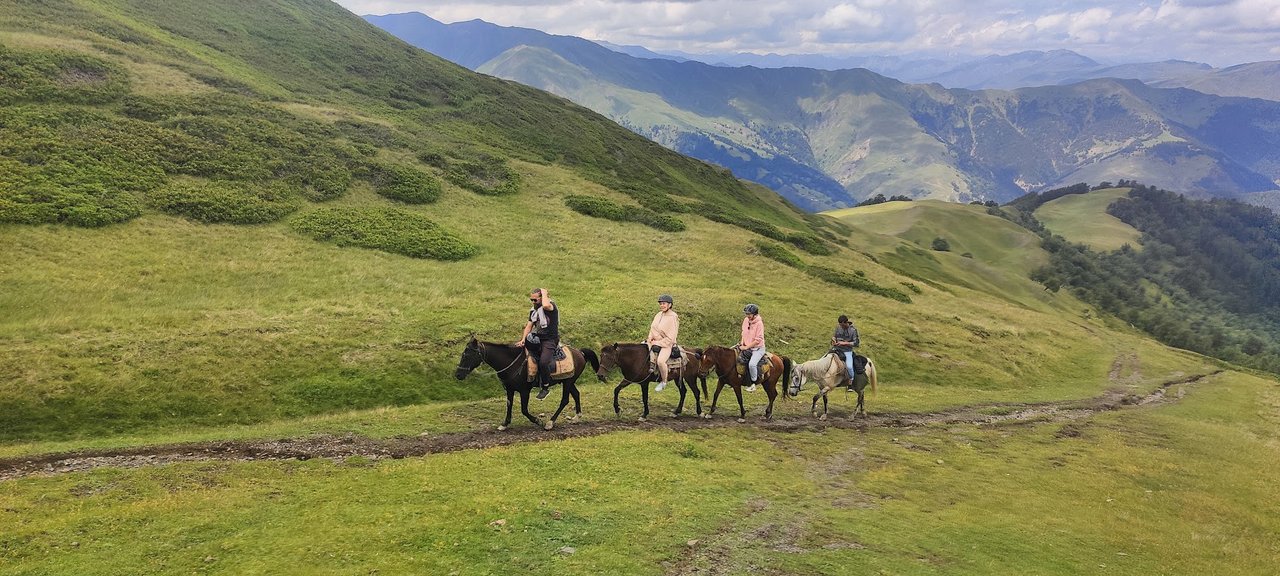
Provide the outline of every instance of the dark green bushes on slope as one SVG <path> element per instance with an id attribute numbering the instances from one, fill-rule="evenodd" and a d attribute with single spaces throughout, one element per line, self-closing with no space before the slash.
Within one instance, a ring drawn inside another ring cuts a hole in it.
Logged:
<path id="1" fill-rule="evenodd" d="M 446 177 L 454 184 L 482 195 L 499 196 L 518 192 L 520 185 L 519 174 L 510 169 L 503 160 L 486 155 L 475 158 L 450 162 L 447 168 Z"/>
<path id="2" fill-rule="evenodd" d="M 762 255 L 786 265 L 800 270 L 809 275 L 835 285 L 866 292 L 910 304 L 911 300 L 908 295 L 896 289 L 879 286 L 864 277 L 863 273 L 859 272 L 853 274 L 821 266 L 805 264 L 801 259 L 782 245 L 761 241 L 755 241 L 754 245 Z"/>
<path id="3" fill-rule="evenodd" d="M 377 193 L 387 198 L 410 204 L 422 204 L 435 202 L 441 194 L 441 183 L 433 177 L 412 167 L 392 164 L 370 163 L 365 168 L 363 172 L 374 186 Z"/>
<path id="4" fill-rule="evenodd" d="M 674 217 L 643 208 L 622 206 L 607 199 L 580 195 L 571 195 L 565 199 L 566 205 L 575 211 L 585 215 L 623 222 L 633 222 L 643 224 L 662 231 L 677 232 L 685 230 L 686 226 L 682 221 Z"/>
<path id="5" fill-rule="evenodd" d="M 168 185 L 153 194 L 151 204 L 161 211 L 172 215 L 185 217 L 204 223 L 259 224 L 276 221 L 297 210 L 302 202 L 283 184 L 261 184 L 223 180 L 203 182 L 180 182 Z"/>
<path id="6" fill-rule="evenodd" d="M 340 246 L 353 246 L 378 250 L 412 257 L 451 261 L 466 259 L 478 253 L 478 248 L 446 231 L 425 216 L 393 208 L 368 209 L 321 208 L 291 219 L 290 224 L 297 231 L 317 240 L 335 243 Z"/>
<path id="7" fill-rule="evenodd" d="M 116 101 L 128 92 L 129 81 L 127 73 L 117 66 L 100 59 L 85 55 L 59 51 L 19 51 L 0 46 L 0 106 L 24 102 L 55 102 L 75 104 L 100 104 Z"/>

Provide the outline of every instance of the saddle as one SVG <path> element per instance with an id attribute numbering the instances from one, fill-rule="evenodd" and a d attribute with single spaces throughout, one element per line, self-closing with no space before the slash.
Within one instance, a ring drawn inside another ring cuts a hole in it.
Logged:
<path id="1" fill-rule="evenodd" d="M 736 371 L 739 376 L 745 379 L 748 375 L 747 366 L 750 361 L 751 354 L 751 350 L 740 350 L 737 360 L 736 367 Z M 766 352 L 761 358 L 758 364 L 758 372 L 761 381 L 765 380 L 771 372 L 772 366 L 771 359 L 776 355 Z"/>
<path id="2" fill-rule="evenodd" d="M 867 357 L 859 355 L 855 352 L 853 353 L 854 375 L 865 375 L 868 361 Z M 845 359 L 844 352 L 836 348 L 833 348 L 828 352 L 836 355 L 841 364 L 845 364 L 844 357 Z"/>
<path id="3" fill-rule="evenodd" d="M 667 368 L 672 371 L 684 368 L 688 363 L 680 345 L 674 345 L 672 349 L 671 353 L 667 361 Z M 651 374 L 657 374 L 657 353 L 650 351 L 649 358 L 649 365 Z"/>
<path id="4" fill-rule="evenodd" d="M 555 365 L 551 375 L 552 380 L 562 379 L 571 376 L 575 369 L 574 363 L 568 345 L 562 345 L 558 348 L 554 357 L 555 361 Z M 528 377 L 528 382 L 535 382 L 537 379 L 538 367 L 537 358 L 532 355 L 527 355 Z"/>

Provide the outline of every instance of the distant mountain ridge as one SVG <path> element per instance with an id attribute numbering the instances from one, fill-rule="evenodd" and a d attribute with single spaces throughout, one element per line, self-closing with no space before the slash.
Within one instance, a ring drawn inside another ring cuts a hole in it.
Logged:
<path id="1" fill-rule="evenodd" d="M 1075 182 L 1131 178 L 1198 195 L 1236 195 L 1276 189 L 1280 174 L 1280 123 L 1280 103 L 1253 99 L 1224 98 L 1186 90 L 1153 88 L 1136 81 L 1106 79 L 1009 91 L 949 90 L 936 85 L 909 85 L 864 69 L 842 70 L 731 68 L 700 63 L 630 57 L 586 40 L 472 21 L 447 26 L 420 14 L 365 17 L 408 42 L 479 71 L 541 88 L 576 101 L 672 149 L 731 168 L 739 177 L 766 184 L 805 209 L 820 210 L 848 206 L 877 193 L 966 201 L 974 199 L 1008 200 L 1029 191 Z M 1071 53 L 1056 54 L 1065 65 L 1081 61 Z"/>

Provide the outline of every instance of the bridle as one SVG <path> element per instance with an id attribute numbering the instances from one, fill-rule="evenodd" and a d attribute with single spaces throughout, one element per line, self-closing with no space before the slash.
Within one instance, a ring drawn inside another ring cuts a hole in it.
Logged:
<path id="1" fill-rule="evenodd" d="M 476 346 L 474 350 L 469 346 L 464 349 L 464 358 L 467 353 L 473 352 L 480 357 L 476 366 L 472 368 L 467 368 L 460 363 L 455 367 L 459 370 L 466 370 L 469 372 L 475 372 L 484 362 L 484 349 L 485 343 L 477 341 Z M 510 364 L 503 368 L 495 371 L 491 374 L 499 375 L 516 365 L 521 359 L 525 351 L 520 354 L 517 354 Z"/>

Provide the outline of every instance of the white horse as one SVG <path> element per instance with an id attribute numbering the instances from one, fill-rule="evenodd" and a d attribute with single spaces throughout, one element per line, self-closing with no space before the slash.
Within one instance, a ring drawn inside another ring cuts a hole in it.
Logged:
<path id="1" fill-rule="evenodd" d="M 827 416 L 827 396 L 830 391 L 846 385 L 848 381 L 847 370 L 843 358 L 835 353 L 829 353 L 821 358 L 796 365 L 793 371 L 788 392 L 791 397 L 797 396 L 805 383 L 811 380 L 819 383 L 819 392 L 814 395 L 811 410 L 812 415 L 817 416 L 816 404 L 820 396 L 823 402 L 823 412 L 819 419 L 825 420 Z M 868 357 L 864 375 L 857 375 L 854 379 L 854 389 L 857 393 L 858 397 L 853 416 L 860 414 L 865 416 L 864 399 L 864 390 L 869 382 L 873 393 L 877 389 L 877 373 L 873 362 Z"/>

